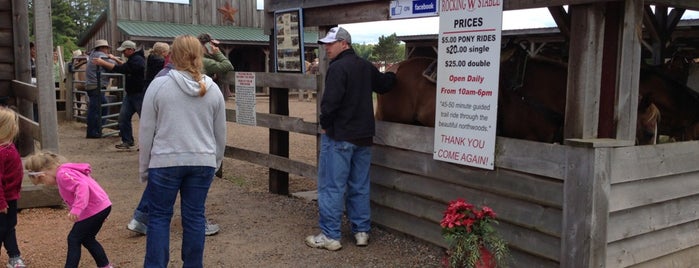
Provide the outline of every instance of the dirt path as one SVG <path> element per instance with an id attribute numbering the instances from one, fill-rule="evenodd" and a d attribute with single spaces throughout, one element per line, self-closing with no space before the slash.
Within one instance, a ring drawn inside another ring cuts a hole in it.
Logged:
<path id="1" fill-rule="evenodd" d="M 348 225 L 344 224 L 343 250 L 336 252 L 308 248 L 303 241 L 306 236 L 318 233 L 317 220 L 317 206 L 315 202 L 292 197 L 274 195 L 267 193 L 267 169 L 259 166 L 230 159 L 224 161 L 224 179 L 214 179 L 207 202 L 207 216 L 222 227 L 220 233 L 206 238 L 205 267 L 438 267 L 442 254 L 441 249 L 379 227 L 374 227 L 369 247 L 357 248 L 348 234 Z M 137 170 L 138 155 L 136 151 L 117 151 L 113 146 L 120 142 L 118 137 L 90 140 L 84 138 L 85 128 L 83 124 L 74 122 L 64 122 L 59 124 L 60 153 L 74 162 L 87 162 L 92 165 L 94 176 L 110 195 L 113 205 L 112 213 L 98 236 L 112 262 L 118 267 L 142 267 L 145 247 L 145 237 L 129 231 L 125 227 L 131 216 L 145 186 L 138 181 Z M 22 254 L 30 267 L 61 267 L 65 259 L 66 249 L 66 237 L 71 225 L 66 218 L 67 211 L 59 208 L 24 209 L 20 212 L 17 237 Z M 267 131 L 261 128 L 236 126 L 229 123 L 229 144 L 265 152 L 267 147 Z M 291 158 L 315 164 L 315 138 L 291 134 Z M 171 267 L 181 267 L 180 255 L 181 229 L 179 213 L 176 207 L 171 236 Z M 302 117 L 308 121 L 315 121 L 314 103 L 292 101 L 290 107 L 292 116 Z M 290 192 L 315 190 L 315 182 L 308 179 L 292 176 L 290 180 Z M 95 267 L 94 261 L 84 249 L 80 267 Z M 256 109 L 263 112 L 268 111 L 266 100 L 261 99 Z M 4 252 L 0 260 L 6 263 L 7 257 Z M 231 99 L 229 106 L 235 105 Z"/>

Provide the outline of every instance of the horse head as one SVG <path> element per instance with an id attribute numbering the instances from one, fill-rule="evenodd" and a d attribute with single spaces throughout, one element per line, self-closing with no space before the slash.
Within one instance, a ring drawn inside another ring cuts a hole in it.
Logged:
<path id="1" fill-rule="evenodd" d="M 658 141 L 658 125 L 661 118 L 659 108 L 647 97 L 639 96 L 639 101 L 637 115 L 636 140 L 636 145 L 641 145 L 656 144 Z"/>
<path id="2" fill-rule="evenodd" d="M 699 94 L 687 86 L 681 81 L 676 80 L 673 76 L 668 75 L 663 69 L 646 67 L 641 69 L 641 81 L 639 84 L 639 95 L 652 99 L 652 101 L 663 115 L 663 120 L 659 122 L 658 127 L 659 135 L 667 136 L 671 139 L 678 141 L 685 141 L 699 139 Z"/>
<path id="3" fill-rule="evenodd" d="M 378 120 L 434 127 L 434 123 L 435 99 L 436 95 L 435 88 L 435 83 L 430 80 L 428 76 L 432 73 L 436 74 L 435 58 L 415 57 L 401 62 L 392 66 L 387 70 L 395 73 L 397 80 L 392 90 L 384 94 L 378 95 L 375 118 Z"/>

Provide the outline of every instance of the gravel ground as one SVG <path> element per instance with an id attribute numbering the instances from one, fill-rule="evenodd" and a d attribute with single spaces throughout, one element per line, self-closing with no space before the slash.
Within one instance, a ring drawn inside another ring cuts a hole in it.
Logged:
<path id="1" fill-rule="evenodd" d="M 231 159 L 226 159 L 224 163 L 224 179 L 216 178 L 211 188 L 207 202 L 207 217 L 222 227 L 219 234 L 206 238 L 205 267 L 438 267 L 443 254 L 442 249 L 393 231 L 374 226 L 369 246 L 361 248 L 354 246 L 346 221 L 343 226 L 343 249 L 336 252 L 309 248 L 303 243 L 305 236 L 319 233 L 317 225 L 318 214 L 316 201 L 267 193 L 267 168 Z M 129 231 L 125 228 L 145 186 L 137 180 L 137 167 L 138 157 L 136 151 L 117 151 L 113 146 L 119 142 L 118 136 L 94 140 L 84 139 L 85 128 L 83 124 L 74 122 L 61 122 L 59 126 L 60 153 L 73 162 L 87 162 L 92 165 L 94 176 L 110 195 L 113 205 L 112 213 L 98 236 L 110 259 L 118 267 L 141 267 L 144 256 L 145 237 Z M 29 267 L 62 267 L 66 252 L 66 236 L 72 224 L 66 219 L 67 211 L 62 208 L 33 208 L 22 210 L 19 214 L 17 233 L 20 249 Z M 262 152 L 267 152 L 267 129 L 229 124 L 229 144 Z M 291 158 L 315 165 L 315 138 L 291 133 L 290 138 Z M 181 229 L 178 207 L 172 225 L 170 267 L 181 267 L 180 253 Z M 292 98 L 290 105 L 291 115 L 315 122 L 315 102 L 299 102 Z M 290 182 L 290 192 L 315 190 L 315 181 L 291 175 Z M 83 249 L 83 257 L 80 267 L 95 267 L 94 262 L 87 251 Z M 261 112 L 268 112 L 268 100 L 260 97 L 257 110 Z M 8 257 L 3 253 L 0 260 L 6 263 Z M 229 100 L 228 107 L 234 108 L 234 100 Z"/>

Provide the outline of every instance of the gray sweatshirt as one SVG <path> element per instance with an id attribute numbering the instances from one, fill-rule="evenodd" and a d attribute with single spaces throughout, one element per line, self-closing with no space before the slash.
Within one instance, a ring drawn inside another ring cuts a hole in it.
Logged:
<path id="1" fill-rule="evenodd" d="M 142 181 L 146 181 L 148 168 L 155 168 L 179 166 L 206 166 L 218 168 L 222 161 L 226 143 L 226 116 L 224 99 L 220 90 L 210 77 L 202 76 L 207 89 L 205 96 L 199 96 L 199 83 L 193 79 L 189 73 L 173 69 L 167 75 L 155 78 L 148 88 L 144 97 L 139 125 L 139 171 Z"/>

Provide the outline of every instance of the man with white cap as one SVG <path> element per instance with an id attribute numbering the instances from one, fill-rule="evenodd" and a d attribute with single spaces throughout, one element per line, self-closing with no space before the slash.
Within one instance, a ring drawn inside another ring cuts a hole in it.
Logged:
<path id="1" fill-rule="evenodd" d="M 322 95 L 320 121 L 321 129 L 321 149 L 319 158 L 318 185 L 319 223 L 321 234 L 306 237 L 305 243 L 309 246 L 333 251 L 341 249 L 341 228 L 343 209 L 346 207 L 352 233 L 358 246 L 368 245 L 371 222 L 370 215 L 369 168 L 371 160 L 371 147 L 375 130 L 372 91 L 381 94 L 388 92 L 394 86 L 396 77 L 394 73 L 382 73 L 370 62 L 358 56 L 351 46 L 351 36 L 344 28 L 336 27 L 330 29 L 326 36 L 317 42 L 322 45 L 330 61 L 325 78 L 325 89 Z"/>
<path id="2" fill-rule="evenodd" d="M 126 39 L 117 50 L 129 59 L 125 63 L 119 58 L 111 54 L 107 56 L 116 63 L 111 62 L 98 58 L 92 59 L 93 63 L 101 66 L 111 72 L 121 73 L 125 75 L 125 94 L 123 98 L 118 120 L 119 131 L 122 143 L 115 146 L 118 149 L 130 149 L 135 146 L 131 121 L 135 112 L 140 116 L 143 99 L 145 90 L 144 86 L 145 82 L 145 61 L 143 49 L 137 51 L 136 43 Z"/>
<path id="3" fill-rule="evenodd" d="M 98 58 L 107 58 L 109 53 L 110 47 L 107 41 L 103 39 L 95 40 L 94 50 L 90 54 L 86 70 L 86 90 L 89 100 L 87 114 L 87 131 L 86 138 L 101 138 L 102 134 L 102 123 L 100 111 L 101 104 L 107 102 L 105 95 L 101 90 L 106 88 L 109 82 L 109 77 L 107 76 L 98 77 L 98 73 L 105 71 L 100 66 L 93 63 L 92 59 Z M 102 114 L 106 114 L 107 108 L 102 109 Z"/>

